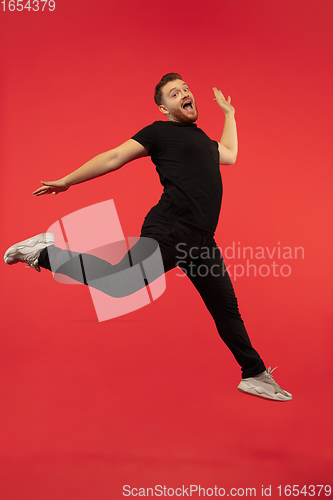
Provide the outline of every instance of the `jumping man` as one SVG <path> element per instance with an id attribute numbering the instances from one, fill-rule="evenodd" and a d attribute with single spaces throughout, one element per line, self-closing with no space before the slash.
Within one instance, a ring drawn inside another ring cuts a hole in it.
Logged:
<path id="1" fill-rule="evenodd" d="M 227 101 L 221 91 L 214 87 L 215 100 L 225 114 L 223 133 L 220 142 L 211 140 L 195 123 L 198 117 L 197 106 L 193 95 L 188 86 L 177 73 L 167 73 L 156 86 L 154 99 L 160 111 L 168 119 L 155 122 L 144 128 L 123 144 L 95 157 L 73 172 L 59 180 L 43 183 L 33 194 L 37 196 L 64 192 L 72 186 L 109 173 L 138 158 L 149 156 L 155 165 L 164 189 L 160 201 L 149 212 L 145 218 L 138 243 L 131 250 L 132 260 L 139 262 L 142 257 L 143 240 L 150 238 L 157 242 L 161 253 L 165 272 L 177 266 L 186 274 L 198 291 L 215 322 L 219 334 L 236 359 L 242 370 L 242 379 L 238 386 L 240 391 L 266 399 L 281 401 L 291 400 L 293 395 L 281 389 L 251 343 L 239 312 L 237 300 L 221 254 L 215 241 L 214 236 L 220 213 L 222 197 L 222 183 L 219 165 L 234 164 L 237 158 L 238 146 L 235 112 L 229 96 Z M 43 268 L 59 272 L 85 284 L 96 276 L 109 276 L 124 268 L 124 259 L 116 265 L 86 254 L 72 253 L 70 260 L 64 258 L 64 251 L 54 245 L 54 236 L 50 233 L 42 233 L 10 247 L 5 254 L 5 262 L 11 265 L 22 261 L 38 271 Z M 84 258 L 91 277 L 82 279 L 82 264 Z M 205 266 L 205 273 L 198 273 L 199 266 Z"/>

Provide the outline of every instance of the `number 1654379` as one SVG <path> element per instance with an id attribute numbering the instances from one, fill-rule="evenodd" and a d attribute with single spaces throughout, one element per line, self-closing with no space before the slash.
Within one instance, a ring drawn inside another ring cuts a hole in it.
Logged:
<path id="1" fill-rule="evenodd" d="M 55 11 L 55 0 L 4 0 L 0 2 L 3 7 L 2 11 L 11 11 L 9 12 L 17 11 L 19 12 L 24 11 L 35 12 L 40 11 L 44 12 L 45 11 Z"/>

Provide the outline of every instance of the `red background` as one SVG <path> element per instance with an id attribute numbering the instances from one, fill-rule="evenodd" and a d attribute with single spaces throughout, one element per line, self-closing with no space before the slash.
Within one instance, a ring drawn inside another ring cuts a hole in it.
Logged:
<path id="1" fill-rule="evenodd" d="M 242 314 L 252 341 L 268 365 L 277 366 L 276 380 L 295 396 L 292 402 L 279 404 L 248 397 L 236 391 L 240 376 L 237 364 L 218 336 L 212 320 L 192 285 L 174 270 L 167 274 L 167 290 L 154 304 L 119 318 L 98 324 L 88 289 L 56 283 L 45 270 L 40 274 L 19 266 L 1 268 L 2 283 L 0 488 L 2 499 L 122 499 L 122 486 L 145 487 L 199 484 L 203 487 L 257 487 L 272 485 L 272 498 L 277 498 L 277 484 L 329 484 L 332 477 L 331 393 L 332 389 L 332 325 L 330 273 L 332 236 L 329 222 L 332 172 L 332 2 L 311 0 L 270 2 L 257 0 L 175 2 L 170 0 L 129 2 L 57 0 L 55 12 L 1 12 L 1 246 L 3 253 L 9 245 L 43 231 L 61 217 L 94 203 L 113 198 L 126 236 L 138 236 L 144 216 L 159 199 L 161 189 L 155 169 L 148 158 L 138 160 L 107 176 L 75 187 L 63 195 L 37 198 L 31 195 L 41 181 L 60 178 L 100 152 L 116 147 L 153 120 L 163 119 L 153 101 L 153 88 L 164 73 L 178 71 L 191 87 L 199 108 L 198 125 L 213 139 L 220 139 L 224 115 L 213 100 L 213 85 L 231 97 L 236 110 L 240 147 L 236 166 L 221 166 L 225 192 L 216 239 L 222 249 L 240 240 L 240 246 L 303 247 L 305 258 L 281 262 L 292 266 L 290 277 L 243 277 L 234 282 Z"/>

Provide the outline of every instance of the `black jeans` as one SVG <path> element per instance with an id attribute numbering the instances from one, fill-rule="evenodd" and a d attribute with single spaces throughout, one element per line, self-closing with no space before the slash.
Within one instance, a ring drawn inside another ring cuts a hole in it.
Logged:
<path id="1" fill-rule="evenodd" d="M 39 258 L 39 266 L 70 277 L 79 282 L 91 285 L 90 281 L 105 276 L 113 276 L 131 266 L 140 263 L 157 249 L 157 241 L 161 254 L 165 272 L 177 266 L 186 274 L 198 291 L 215 322 L 219 335 L 231 351 L 242 370 L 242 377 L 245 378 L 257 375 L 265 370 L 265 365 L 257 352 L 252 346 L 239 311 L 237 301 L 231 281 L 225 267 L 223 258 L 216 244 L 213 233 L 205 232 L 151 212 L 145 219 L 139 240 L 130 250 L 118 264 L 113 265 L 102 259 L 86 254 L 81 254 L 60 249 L 52 245 L 42 251 Z M 98 285 L 94 287 L 112 295 L 112 293 Z M 132 286 L 131 293 L 135 291 Z"/>

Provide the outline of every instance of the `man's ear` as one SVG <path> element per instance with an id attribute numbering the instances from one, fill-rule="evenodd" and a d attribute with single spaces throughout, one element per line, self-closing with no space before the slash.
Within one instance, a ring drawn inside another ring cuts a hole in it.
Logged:
<path id="1" fill-rule="evenodd" d="M 159 110 L 165 115 L 169 114 L 169 112 L 167 108 L 162 104 L 159 106 Z"/>

